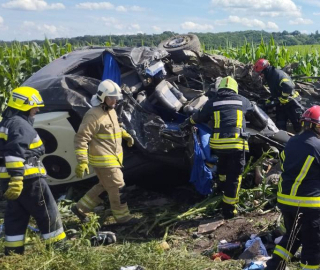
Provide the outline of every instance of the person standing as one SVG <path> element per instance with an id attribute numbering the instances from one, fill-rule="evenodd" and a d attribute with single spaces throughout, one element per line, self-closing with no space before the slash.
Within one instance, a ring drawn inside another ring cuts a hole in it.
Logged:
<path id="1" fill-rule="evenodd" d="M 180 128 L 184 129 L 197 123 L 208 123 L 211 119 L 213 128 L 212 135 L 210 139 L 210 148 L 218 157 L 218 166 L 219 184 L 223 192 L 223 203 L 222 208 L 224 219 L 233 218 L 237 212 L 234 205 L 239 201 L 239 194 L 245 162 L 245 152 L 250 151 L 245 133 L 246 126 L 245 115 L 248 110 L 252 110 L 252 106 L 249 100 L 238 94 L 238 83 L 231 77 L 229 76 L 222 79 L 218 87 L 218 90 L 215 96 L 208 100 L 201 110 L 195 113 L 182 124 Z"/>
<path id="2" fill-rule="evenodd" d="M 24 250 L 25 233 L 29 222 L 30 216 L 34 217 L 41 234 L 47 244 L 54 243 L 64 240 L 66 236 L 64 231 L 59 213 L 58 208 L 46 181 L 46 171 L 39 159 L 46 152 L 43 144 L 33 125 L 35 115 L 44 104 L 41 96 L 36 89 L 24 86 L 13 90 L 6 109 L 2 114 L 3 119 L 0 123 L 0 177 L 1 185 L 5 191 L 4 196 L 8 201 L 4 218 L 5 234 L 5 255 L 12 253 L 23 254 Z"/>
<path id="3" fill-rule="evenodd" d="M 104 201 L 100 198 L 106 190 L 108 194 L 112 213 L 117 223 L 125 223 L 131 220 L 131 216 L 126 202 L 123 195 L 125 184 L 123 178 L 123 174 L 121 170 L 123 159 L 122 139 L 126 140 L 129 147 L 133 147 L 134 139 L 124 129 L 120 127 L 115 109 L 117 100 L 122 99 L 121 89 L 116 83 L 111 80 L 104 80 L 98 85 L 97 94 L 93 96 L 91 102 L 93 106 L 85 115 L 74 140 L 75 150 L 78 163 L 76 170 L 76 174 L 78 178 L 83 178 L 85 173 L 89 173 L 88 163 L 92 166 L 99 179 L 99 183 L 92 187 L 71 209 L 79 218 L 83 222 L 88 222 L 87 213 L 92 211 L 95 207 Z"/>
<path id="4" fill-rule="evenodd" d="M 267 100 L 266 105 L 271 102 L 275 100 L 278 104 L 276 106 L 276 126 L 280 129 L 287 130 L 287 123 L 288 119 L 292 122 L 293 128 L 295 132 L 300 132 L 301 126 L 299 120 L 302 114 L 304 109 L 302 105 L 300 104 L 301 98 L 298 92 L 294 88 L 294 84 L 290 76 L 283 71 L 272 66 L 270 64 L 267 59 L 260 59 L 254 64 L 253 70 L 261 76 L 264 77 L 269 87 L 271 94 L 271 99 Z"/>
<path id="5" fill-rule="evenodd" d="M 291 137 L 280 155 L 282 164 L 281 167 L 283 171 L 280 177 L 277 196 L 278 205 L 283 215 L 286 232 L 280 242 L 275 248 L 272 259 L 267 262 L 267 270 L 284 269 L 286 262 L 292 258 L 302 244 L 301 259 L 301 269 L 305 270 L 310 269 L 320 269 L 320 106 L 313 106 L 304 112 L 301 118 L 303 130 L 301 134 Z"/>

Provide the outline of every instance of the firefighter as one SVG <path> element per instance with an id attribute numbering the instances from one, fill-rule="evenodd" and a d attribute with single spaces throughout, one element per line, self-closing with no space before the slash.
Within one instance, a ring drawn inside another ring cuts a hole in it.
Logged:
<path id="1" fill-rule="evenodd" d="M 293 126 L 294 131 L 298 132 L 302 129 L 299 121 L 304 109 L 302 105 L 300 104 L 301 98 L 298 92 L 294 88 L 295 86 L 292 80 L 288 74 L 281 70 L 277 69 L 269 64 L 268 60 L 264 59 L 260 59 L 254 64 L 253 70 L 261 76 L 264 77 L 269 87 L 271 94 L 271 98 L 267 100 L 266 105 L 270 104 L 275 101 L 276 107 L 276 126 L 280 129 L 287 130 L 287 122 L 289 118 Z"/>
<path id="2" fill-rule="evenodd" d="M 279 183 L 277 197 L 278 205 L 283 215 L 286 232 L 279 244 L 275 248 L 272 259 L 267 262 L 267 270 L 284 269 L 286 262 L 291 259 L 302 244 L 301 261 L 301 269 L 319 269 L 320 261 L 320 106 L 313 106 L 304 112 L 301 118 L 303 131 L 302 133 L 291 138 L 286 145 L 285 149 L 280 154 L 282 172 Z"/>
<path id="3" fill-rule="evenodd" d="M 219 185 L 223 192 L 223 201 L 222 210 L 224 218 L 233 218 L 237 212 L 234 205 L 239 201 L 239 192 L 242 179 L 241 175 L 243 171 L 245 163 L 245 152 L 249 150 L 247 139 L 245 132 L 246 125 L 245 116 L 248 110 L 252 110 L 252 106 L 249 100 L 238 94 L 238 83 L 231 77 L 229 76 L 222 79 L 219 85 L 216 95 L 209 99 L 201 110 L 194 114 L 181 125 L 181 128 L 184 129 L 191 125 L 198 123 L 206 123 L 211 120 L 213 129 L 210 141 L 210 148 L 219 157 L 218 164 Z"/>
<path id="4" fill-rule="evenodd" d="M 41 233 L 46 243 L 55 243 L 65 239 L 65 235 L 61 220 L 56 203 L 48 186 L 46 180 L 46 171 L 39 159 L 46 152 L 43 144 L 33 125 L 35 115 L 44 104 L 42 98 L 37 90 L 33 88 L 23 86 L 13 90 L 6 109 L 2 114 L 3 119 L 0 123 L 0 149 L 1 155 L 0 178 L 2 189 L 6 190 L 4 196 L 8 201 L 6 209 L 4 221 L 5 231 L 5 255 L 12 253 L 23 254 L 24 250 L 24 243 L 26 230 L 29 222 L 30 216 L 34 218 Z"/>
<path id="5" fill-rule="evenodd" d="M 126 223 L 132 218 L 123 194 L 125 184 L 123 178 L 123 174 L 121 170 L 123 159 L 122 139 L 126 140 L 129 147 L 133 147 L 134 139 L 124 129 L 120 127 L 115 109 L 117 100 L 122 99 L 121 89 L 116 83 L 110 80 L 103 80 L 98 87 L 97 94 L 93 96 L 91 103 L 93 106 L 85 115 L 74 140 L 75 150 L 78 163 L 76 170 L 76 174 L 78 178 L 83 178 L 85 173 L 89 173 L 88 163 L 92 166 L 99 179 L 99 183 L 94 186 L 79 200 L 77 204 L 72 206 L 71 210 L 79 217 L 82 222 L 88 222 L 87 213 L 93 211 L 94 207 L 103 202 L 102 198 L 106 191 L 109 197 L 111 211 L 117 223 Z"/>

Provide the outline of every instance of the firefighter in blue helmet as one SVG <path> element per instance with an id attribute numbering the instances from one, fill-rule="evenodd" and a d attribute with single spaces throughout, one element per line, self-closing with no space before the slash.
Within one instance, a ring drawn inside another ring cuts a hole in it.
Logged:
<path id="1" fill-rule="evenodd" d="M 267 262 L 267 270 L 284 269 L 286 262 L 290 260 L 302 244 L 301 259 L 301 269 L 305 270 L 310 269 L 320 269 L 320 106 L 313 106 L 307 110 L 301 117 L 303 132 L 291 138 L 286 145 L 285 149 L 281 152 L 280 156 L 282 164 L 281 166 L 282 172 L 279 183 L 277 197 L 278 205 L 283 215 L 286 232 L 279 244 L 275 248 L 272 259 Z"/>
<path id="2" fill-rule="evenodd" d="M 239 200 L 239 192 L 242 179 L 241 175 L 243 171 L 245 163 L 245 152 L 249 150 L 245 129 L 246 128 L 245 115 L 248 111 L 253 109 L 249 100 L 238 94 L 238 83 L 231 77 L 229 76 L 222 79 L 219 85 L 216 95 L 207 101 L 203 108 L 185 121 L 181 126 L 182 129 L 186 128 L 197 123 L 208 123 L 211 119 L 213 130 L 210 140 L 210 148 L 219 158 L 218 164 L 219 184 L 223 192 L 223 204 L 222 209 L 224 218 L 232 218 L 236 213 L 235 205 Z"/>
<path id="3" fill-rule="evenodd" d="M 267 100 L 266 105 L 273 101 L 277 104 L 276 107 L 276 124 L 278 128 L 283 130 L 287 130 L 287 122 L 289 118 L 296 133 L 301 130 L 301 126 L 299 120 L 302 114 L 304 109 L 302 105 L 300 104 L 301 98 L 298 92 L 294 88 L 294 84 L 292 80 L 288 74 L 281 70 L 277 69 L 269 64 L 268 60 L 264 59 L 260 59 L 254 64 L 253 70 L 261 76 L 264 77 L 269 87 L 271 94 L 271 98 Z"/>
<path id="4" fill-rule="evenodd" d="M 42 98 L 36 89 L 29 87 L 20 87 L 13 90 L 6 109 L 2 115 L 3 119 L 0 123 L 0 181 L 2 190 L 5 190 L 4 196 L 8 201 L 6 209 L 4 221 L 5 231 L 5 254 L 9 255 L 11 252 L 21 254 L 24 252 L 25 233 L 29 222 L 30 216 L 34 218 L 46 243 L 53 243 L 61 241 L 66 238 L 56 203 L 46 182 L 46 171 L 39 159 L 45 152 L 44 146 L 39 136 L 33 126 L 34 116 L 44 104 Z"/>

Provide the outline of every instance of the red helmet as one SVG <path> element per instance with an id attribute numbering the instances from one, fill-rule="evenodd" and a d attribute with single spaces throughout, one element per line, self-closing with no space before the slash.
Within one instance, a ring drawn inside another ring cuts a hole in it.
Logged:
<path id="1" fill-rule="evenodd" d="M 255 64 L 253 68 L 254 71 L 258 73 L 261 73 L 264 69 L 270 65 L 268 61 L 269 60 L 263 59 L 259 59 Z"/>
<path id="2" fill-rule="evenodd" d="M 301 121 L 303 121 L 313 123 L 317 125 L 320 124 L 320 106 L 315 105 L 315 106 L 312 107 L 306 110 L 303 114 L 300 120 Z"/>

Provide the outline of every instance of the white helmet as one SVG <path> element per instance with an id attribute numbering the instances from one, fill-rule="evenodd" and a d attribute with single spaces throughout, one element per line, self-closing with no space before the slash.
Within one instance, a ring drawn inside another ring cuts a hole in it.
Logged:
<path id="1" fill-rule="evenodd" d="M 123 98 L 123 95 L 121 94 L 121 90 L 117 83 L 116 83 L 111 80 L 108 79 L 101 82 L 98 87 L 97 94 L 93 95 L 92 100 L 91 98 L 91 103 L 93 106 L 97 106 L 104 102 L 106 96 L 107 97 L 113 97 L 119 100 Z"/>

